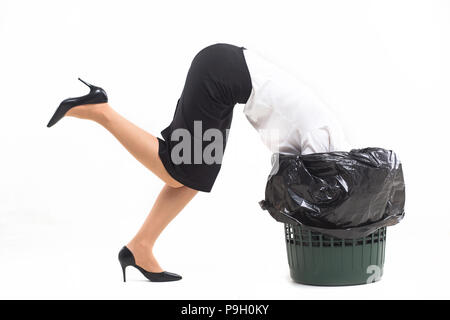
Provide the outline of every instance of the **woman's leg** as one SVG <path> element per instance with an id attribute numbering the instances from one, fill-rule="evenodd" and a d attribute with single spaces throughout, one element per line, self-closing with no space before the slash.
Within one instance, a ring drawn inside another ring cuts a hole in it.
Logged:
<path id="1" fill-rule="evenodd" d="M 163 230 L 169 223 L 190 201 L 199 191 L 183 186 L 178 188 L 174 188 L 166 184 L 161 191 L 143 225 L 133 239 L 129 242 L 127 246 L 133 253 L 136 260 L 136 264 L 151 272 L 161 272 L 163 271 L 154 257 L 152 252 L 155 241 Z"/>
<path id="2" fill-rule="evenodd" d="M 84 119 L 88 119 L 97 122 L 113 134 L 117 139 L 135 158 L 167 184 L 175 188 L 184 186 L 169 175 L 161 161 L 158 154 L 158 150 L 159 146 L 157 138 L 149 133 L 138 127 L 113 110 L 108 103 L 102 103 L 100 104 L 93 104 L 77 106 L 69 110 L 66 115 Z"/>
<path id="3" fill-rule="evenodd" d="M 166 183 L 156 200 L 154 205 L 144 223 L 139 231 L 127 246 L 132 251 L 138 265 L 150 272 L 159 272 L 163 271 L 154 257 L 152 251 L 156 240 L 162 231 L 169 223 L 186 205 L 197 193 L 198 191 L 185 186 L 174 179 L 167 173 L 158 155 L 158 139 L 132 123 L 117 113 L 107 103 L 78 106 L 70 109 L 66 115 L 94 121 L 100 124 L 113 134 L 126 149 L 140 162 L 159 177 Z"/>

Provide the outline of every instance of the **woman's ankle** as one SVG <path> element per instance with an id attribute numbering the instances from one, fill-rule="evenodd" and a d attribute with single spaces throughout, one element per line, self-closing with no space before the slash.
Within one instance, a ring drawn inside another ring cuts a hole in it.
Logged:
<path id="1" fill-rule="evenodd" d="M 151 253 L 153 250 L 153 244 L 149 244 L 148 242 L 134 239 L 127 244 L 128 249 L 132 251 L 133 253 L 133 250 L 139 252 L 147 252 Z"/>
<path id="2" fill-rule="evenodd" d="M 96 122 L 104 126 L 106 126 L 110 123 L 113 116 L 114 111 L 108 103 L 103 103 L 98 105 L 97 105 L 93 108 L 92 109 L 92 113 L 91 120 Z"/>
<path id="3" fill-rule="evenodd" d="M 154 247 L 147 242 L 143 242 L 131 240 L 127 245 L 128 249 L 133 253 L 135 259 L 135 263 L 139 266 L 150 272 L 162 272 L 163 270 L 154 256 L 152 251 Z"/>

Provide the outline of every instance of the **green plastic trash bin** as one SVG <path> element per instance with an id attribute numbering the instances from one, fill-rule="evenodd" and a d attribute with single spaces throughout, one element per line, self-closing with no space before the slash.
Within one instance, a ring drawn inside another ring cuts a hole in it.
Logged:
<path id="1" fill-rule="evenodd" d="M 298 225 L 284 224 L 287 250 L 287 254 L 291 278 L 296 282 L 309 285 L 338 286 L 364 284 L 380 280 L 383 273 L 383 268 L 385 255 L 386 235 L 386 227 L 381 228 L 366 237 L 357 239 L 341 239 L 330 237 L 326 235 L 308 230 Z"/>

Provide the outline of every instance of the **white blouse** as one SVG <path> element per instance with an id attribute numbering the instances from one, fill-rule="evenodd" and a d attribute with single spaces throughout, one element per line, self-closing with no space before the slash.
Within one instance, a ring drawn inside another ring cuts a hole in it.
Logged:
<path id="1" fill-rule="evenodd" d="M 259 133 L 264 144 L 273 152 L 278 152 L 288 154 L 304 154 L 337 151 L 349 151 L 349 145 L 337 120 L 322 100 L 307 86 L 251 49 L 243 50 L 252 81 L 252 92 L 243 110 L 248 120 Z"/>

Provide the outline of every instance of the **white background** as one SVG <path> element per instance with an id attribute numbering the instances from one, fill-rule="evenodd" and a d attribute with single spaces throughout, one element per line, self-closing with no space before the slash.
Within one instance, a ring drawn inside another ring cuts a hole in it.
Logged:
<path id="1" fill-rule="evenodd" d="M 0 298 L 64 298 L 225 299 L 402 298 L 448 298 L 449 238 L 448 110 L 450 101 L 450 5 L 448 1 L 234 1 L 9 1 L 0 1 Z M 130 282 L 123 283 L 117 252 L 133 235 L 143 221 L 163 184 L 125 151 L 106 130 L 92 122 L 67 117 L 50 130 L 45 126 L 62 98 L 85 94 L 88 89 L 75 79 L 79 76 L 106 89 L 113 107 L 136 124 L 156 135 L 170 123 L 191 59 L 203 47 L 218 42 L 226 42 L 256 50 L 311 85 L 335 111 L 355 147 L 378 146 L 395 150 L 402 160 L 407 190 L 406 217 L 401 223 L 388 229 L 385 274 L 380 282 L 366 286 L 326 288 L 300 285 L 290 281 L 282 226 L 259 208 L 270 167 L 270 154 L 242 113 L 242 105 L 236 106 L 223 166 L 212 192 L 199 194 L 163 233 L 154 251 L 164 269 L 184 275 L 182 281 L 171 283 L 148 283 L 138 272 L 128 271 Z"/>

